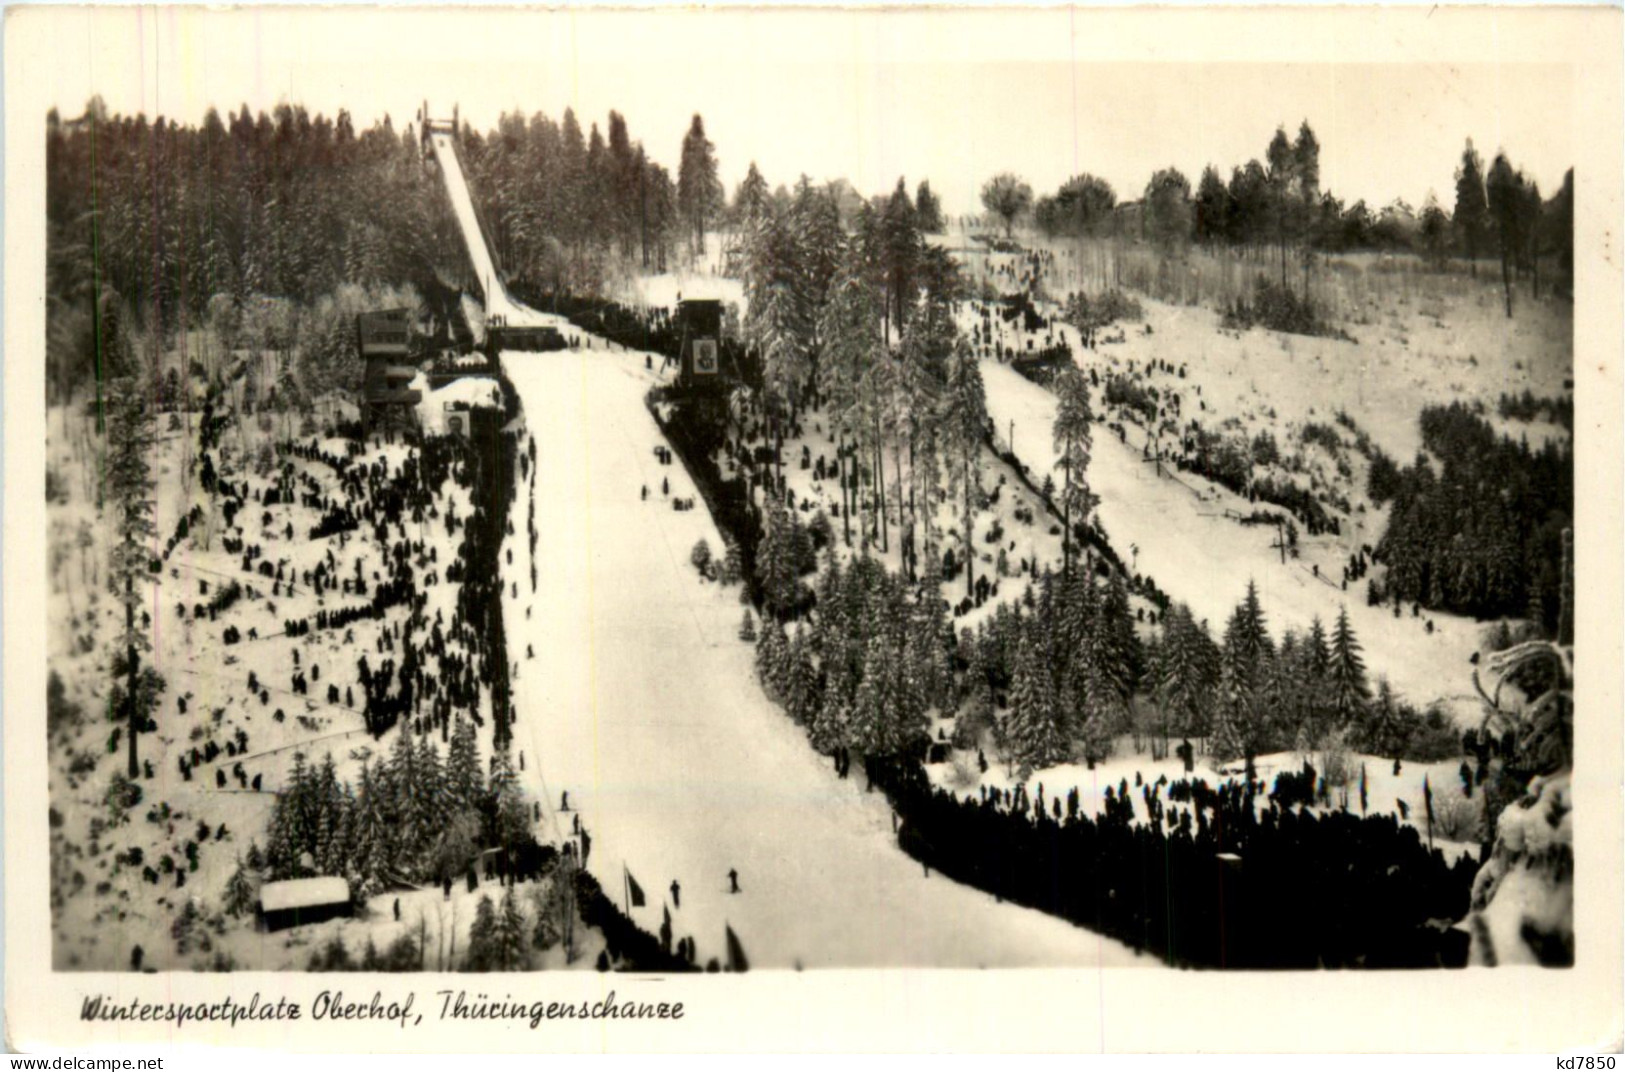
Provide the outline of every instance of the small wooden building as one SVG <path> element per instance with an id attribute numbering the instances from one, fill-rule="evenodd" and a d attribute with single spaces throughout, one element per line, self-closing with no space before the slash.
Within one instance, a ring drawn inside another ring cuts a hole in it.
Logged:
<path id="1" fill-rule="evenodd" d="M 680 332 L 680 345 L 678 378 L 681 385 L 690 388 L 720 387 L 728 377 L 723 368 L 724 360 L 721 345 L 722 303 L 714 299 L 692 299 L 679 302 L 677 319 Z"/>
<path id="2" fill-rule="evenodd" d="M 562 350 L 568 347 L 567 340 L 557 328 L 549 326 L 512 326 L 505 323 L 492 324 L 487 323 L 487 351 L 493 355 L 503 351 L 546 352 Z"/>
<path id="3" fill-rule="evenodd" d="M 260 890 L 260 915 L 267 930 L 275 931 L 297 926 L 316 923 L 351 914 L 351 896 L 347 880 L 337 876 L 319 876 L 264 883 Z"/>

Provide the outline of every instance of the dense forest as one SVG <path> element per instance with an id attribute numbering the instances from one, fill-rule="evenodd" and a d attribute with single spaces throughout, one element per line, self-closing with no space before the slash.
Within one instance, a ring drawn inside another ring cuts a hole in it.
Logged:
<path id="1" fill-rule="evenodd" d="M 459 232 L 411 123 L 398 131 L 388 116 L 360 131 L 345 110 L 332 118 L 283 103 L 270 114 L 208 112 L 197 127 L 161 117 L 110 115 L 98 99 L 77 119 L 47 118 L 48 362 L 55 398 L 102 374 L 102 347 L 122 333 L 105 329 L 104 318 L 168 341 L 183 329 L 210 326 L 229 344 L 288 351 L 321 349 L 332 332 L 323 305 L 353 314 L 380 290 L 393 300 L 405 286 L 424 294 L 470 283 Z M 668 250 L 705 232 L 723 203 L 713 150 L 697 115 L 684 142 L 684 167 L 676 183 L 628 139 L 625 121 L 611 112 L 607 142 L 594 124 L 587 135 L 568 109 L 562 119 L 505 117 L 490 136 L 463 126 L 461 149 L 507 271 L 558 285 L 591 287 L 603 277 L 602 261 L 613 254 L 664 264 Z"/>
<path id="2" fill-rule="evenodd" d="M 1370 492 L 1377 503 L 1393 501 L 1388 529 L 1376 549 L 1376 559 L 1389 567 L 1385 581 L 1372 587 L 1372 602 L 1390 599 L 1485 617 L 1530 617 L 1555 635 L 1561 594 L 1561 532 L 1572 525 L 1574 484 L 1572 443 L 1553 439 L 1537 449 L 1508 437 L 1497 437 L 1490 424 L 1466 405 L 1458 402 L 1425 409 L 1420 417 L 1425 453 L 1396 475 L 1391 466 L 1374 466 Z"/>

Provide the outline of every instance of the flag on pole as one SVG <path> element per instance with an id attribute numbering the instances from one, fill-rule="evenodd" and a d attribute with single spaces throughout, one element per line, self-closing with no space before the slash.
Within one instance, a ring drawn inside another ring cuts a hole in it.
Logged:
<path id="1" fill-rule="evenodd" d="M 644 891 L 631 875 L 629 869 L 625 869 L 630 904 L 634 907 L 643 907 L 646 903 Z"/>
<path id="2" fill-rule="evenodd" d="M 1432 848 L 1434 816 L 1433 799 L 1428 776 L 1425 774 L 1423 789 L 1427 823 L 1427 832 L 1430 850 Z"/>
<path id="3" fill-rule="evenodd" d="M 736 935 L 729 926 L 725 924 L 725 932 L 728 960 L 728 971 L 743 972 L 747 971 L 749 966 L 740 942 Z"/>

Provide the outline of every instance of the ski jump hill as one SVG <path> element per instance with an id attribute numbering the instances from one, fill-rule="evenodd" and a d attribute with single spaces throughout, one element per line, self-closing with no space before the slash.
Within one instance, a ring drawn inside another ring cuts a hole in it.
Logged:
<path id="1" fill-rule="evenodd" d="M 537 542 L 516 519 L 502 560 L 505 627 L 514 664 L 514 748 L 526 756 L 520 778 L 542 807 L 539 837 L 582 853 L 582 830 L 589 834 L 586 867 L 641 929 L 694 943 L 697 966 L 729 962 L 730 931 L 754 968 L 925 966 L 953 967 L 1154 965 L 1120 943 L 928 872 L 899 848 L 888 803 L 856 778 L 842 779 L 763 692 L 753 672 L 753 647 L 736 639 L 741 611 L 736 589 L 703 581 L 689 561 L 699 539 L 720 552 L 722 536 L 705 509 L 675 510 L 674 500 L 702 501 L 681 465 L 662 465 L 654 448 L 667 444 L 644 400 L 664 378 L 641 352 L 618 350 L 555 316 L 530 310 L 509 297 L 483 235 L 452 130 L 438 122 L 425 128 L 491 315 L 514 325 L 555 326 L 580 345 L 552 352 L 502 351 L 499 360 L 518 393 L 536 464 L 517 484 L 512 517 L 535 517 Z"/>

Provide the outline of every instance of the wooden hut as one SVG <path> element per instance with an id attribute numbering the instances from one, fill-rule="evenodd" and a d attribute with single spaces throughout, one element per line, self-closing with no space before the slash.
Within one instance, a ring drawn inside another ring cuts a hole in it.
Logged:
<path id="1" fill-rule="evenodd" d="M 337 876 L 320 876 L 264 883 L 260 890 L 260 916 L 267 930 L 273 931 L 319 922 L 351 914 L 351 896 L 347 880 Z"/>

